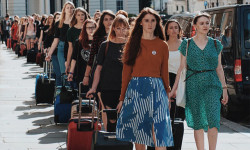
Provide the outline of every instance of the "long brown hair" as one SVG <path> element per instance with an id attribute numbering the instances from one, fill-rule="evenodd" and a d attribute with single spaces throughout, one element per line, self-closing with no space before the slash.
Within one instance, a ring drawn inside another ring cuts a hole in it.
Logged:
<path id="1" fill-rule="evenodd" d="M 163 40 L 165 39 L 164 36 L 163 32 L 162 21 L 158 13 L 154 10 L 150 8 L 146 7 L 141 11 L 139 15 L 135 21 L 135 25 L 133 29 L 129 39 L 124 48 L 124 54 L 122 59 L 125 64 L 132 66 L 135 64 L 135 61 L 140 51 L 141 47 L 140 48 L 141 38 L 143 33 L 143 29 L 141 25 L 142 20 L 145 16 L 145 15 L 149 14 L 153 15 L 156 19 L 156 26 L 154 32 L 154 36 L 156 36 Z"/>
<path id="2" fill-rule="evenodd" d="M 123 25 L 128 29 L 129 29 L 129 25 L 128 20 L 124 15 L 120 14 L 116 16 L 111 26 L 111 30 L 110 31 L 107 40 L 108 38 L 108 42 L 109 41 L 114 38 L 116 37 L 116 35 L 114 29 L 116 27 Z"/>
<path id="3" fill-rule="evenodd" d="M 97 27 L 97 23 L 92 19 L 89 19 L 85 20 L 85 21 L 83 25 L 83 27 L 79 36 L 79 42 L 81 43 L 82 47 L 86 49 L 90 49 L 88 35 L 86 29 L 88 23 L 92 23 L 96 26 L 94 27 Z"/>
<path id="4" fill-rule="evenodd" d="M 170 23 L 175 22 L 178 26 L 179 30 L 179 34 L 177 36 L 178 39 L 180 39 L 182 35 L 182 29 L 178 21 L 174 19 L 170 19 L 170 21 L 169 19 L 165 25 L 164 29 L 166 40 L 167 42 L 169 39 L 169 35 L 167 33 L 168 27 Z"/>
<path id="5" fill-rule="evenodd" d="M 105 16 L 108 15 L 114 18 L 115 18 L 115 14 L 110 10 L 104 10 L 101 15 L 100 19 L 98 23 L 98 26 L 93 36 L 105 36 L 106 34 L 106 32 L 105 27 L 103 23 L 104 19 Z"/>
<path id="6" fill-rule="evenodd" d="M 81 7 L 79 7 L 75 9 L 74 13 L 70 22 L 70 27 L 72 27 L 77 24 L 77 21 L 76 16 L 78 12 L 82 12 L 85 16 L 85 20 L 90 18 L 89 17 L 89 16 L 87 11 Z"/>
<path id="7" fill-rule="evenodd" d="M 68 1 L 64 4 L 62 11 L 59 22 L 58 28 L 62 28 L 63 26 L 63 24 L 65 20 L 65 15 L 66 17 L 65 12 L 66 7 L 69 3 L 69 5 L 73 6 L 73 8 L 75 8 L 74 4 L 72 2 Z"/>
<path id="8" fill-rule="evenodd" d="M 61 13 L 58 12 L 56 13 L 54 13 L 53 21 L 52 24 L 49 25 L 48 34 L 49 35 L 54 35 L 55 31 L 55 20 L 57 15 Z"/>

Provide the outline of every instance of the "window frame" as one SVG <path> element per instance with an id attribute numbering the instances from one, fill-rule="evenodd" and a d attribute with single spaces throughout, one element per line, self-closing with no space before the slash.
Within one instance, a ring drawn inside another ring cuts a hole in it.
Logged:
<path id="1" fill-rule="evenodd" d="M 250 49 L 250 45 L 249 43 L 249 48 L 246 44 L 246 40 L 247 42 L 245 35 L 245 30 L 247 26 L 249 33 L 250 35 L 250 21 L 248 22 L 248 17 L 250 17 L 250 11 L 250 10 L 245 10 L 243 14 L 244 23 L 243 26 L 243 30 L 244 34 L 243 38 L 244 44 L 244 48 L 249 49 Z M 249 41 L 250 39 L 250 38 L 248 39 Z M 248 27 L 249 25 L 249 29 Z M 250 18 L 249 19 L 250 20 Z"/>
<path id="2" fill-rule="evenodd" d="M 123 10 L 123 0 L 116 0 L 116 7 L 117 11 L 122 10 Z"/>

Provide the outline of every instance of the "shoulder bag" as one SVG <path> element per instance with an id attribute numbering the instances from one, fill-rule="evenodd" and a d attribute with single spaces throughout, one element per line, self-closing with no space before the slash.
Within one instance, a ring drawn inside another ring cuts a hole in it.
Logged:
<path id="1" fill-rule="evenodd" d="M 186 61 L 185 65 L 180 74 L 180 76 L 178 84 L 176 99 L 176 105 L 181 107 L 185 108 L 186 102 L 186 81 L 185 83 L 187 68 L 187 60 L 188 48 L 190 41 L 190 40 L 187 41 L 186 54 Z"/>

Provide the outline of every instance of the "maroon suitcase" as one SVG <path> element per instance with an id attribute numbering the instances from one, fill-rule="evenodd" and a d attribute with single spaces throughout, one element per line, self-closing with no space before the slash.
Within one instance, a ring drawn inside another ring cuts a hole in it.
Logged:
<path id="1" fill-rule="evenodd" d="M 41 58 L 41 53 L 39 53 L 41 52 L 37 53 L 36 58 L 36 64 L 40 64 Z"/>
<path id="2" fill-rule="evenodd" d="M 93 132 L 96 130 L 101 130 L 101 125 L 98 120 L 97 114 L 95 113 L 95 109 L 97 109 L 96 105 L 96 101 L 94 99 L 94 103 L 92 106 L 92 115 L 90 116 L 82 116 L 82 109 L 81 111 L 82 105 L 82 96 L 80 92 L 81 90 L 81 86 L 79 86 L 79 113 L 78 117 L 74 118 L 71 118 L 71 119 L 68 126 L 67 141 L 67 150 L 91 150 L 92 140 Z M 83 82 L 79 83 L 81 85 L 82 83 Z"/>
<path id="3" fill-rule="evenodd" d="M 27 51 L 26 46 L 26 44 L 25 43 L 21 43 L 20 46 L 20 52 L 21 56 L 26 56 Z"/>

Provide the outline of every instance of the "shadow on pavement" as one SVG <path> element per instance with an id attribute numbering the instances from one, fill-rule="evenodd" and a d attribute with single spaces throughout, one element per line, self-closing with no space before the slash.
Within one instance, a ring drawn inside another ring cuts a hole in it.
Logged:
<path id="1" fill-rule="evenodd" d="M 51 132 L 47 133 L 44 137 L 38 138 L 40 139 L 37 139 L 41 141 L 38 143 L 43 144 L 58 143 L 62 142 L 66 142 L 67 134 L 66 132 L 62 132 L 58 131 L 60 132 Z"/>
<path id="2" fill-rule="evenodd" d="M 15 111 L 21 111 L 34 109 L 38 110 L 39 109 L 44 109 L 49 107 L 53 107 L 53 105 L 49 104 L 44 105 L 46 104 L 42 105 L 38 104 L 36 107 L 36 105 L 24 106 L 17 106 L 15 109 Z"/>
<path id="3" fill-rule="evenodd" d="M 18 116 L 18 119 L 26 119 L 40 117 L 48 116 L 53 114 L 54 110 L 49 110 L 51 111 L 41 112 L 24 112 L 23 115 Z"/>
<path id="4" fill-rule="evenodd" d="M 66 142 L 66 138 L 67 134 L 66 132 L 67 128 L 67 124 L 60 124 L 58 125 L 52 124 L 48 125 L 41 125 L 40 127 L 33 129 L 27 131 L 26 134 L 29 135 L 43 134 L 45 135 L 41 137 L 37 140 L 40 140 L 39 144 L 46 144 L 55 143 Z"/>
<path id="5" fill-rule="evenodd" d="M 24 101 L 23 104 L 31 106 L 35 106 L 36 102 L 35 101 L 35 96 L 30 97 L 33 99 L 30 101 Z"/>
<path id="6" fill-rule="evenodd" d="M 35 79 L 38 73 L 39 74 L 41 72 L 31 72 L 36 74 L 29 75 L 26 77 L 21 78 L 23 79 L 33 79 L 31 78 Z"/>
<path id="7" fill-rule="evenodd" d="M 52 124 L 50 125 L 55 124 L 54 121 L 54 117 L 53 116 L 48 118 L 36 120 L 32 122 L 34 126 L 35 125 L 36 126 L 47 125 Z"/>

